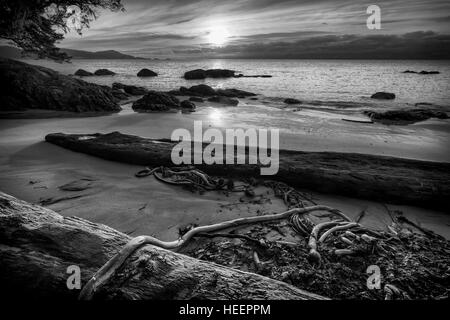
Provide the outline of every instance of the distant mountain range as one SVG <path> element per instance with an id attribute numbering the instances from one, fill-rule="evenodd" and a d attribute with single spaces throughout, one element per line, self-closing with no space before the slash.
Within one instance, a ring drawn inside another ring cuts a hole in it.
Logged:
<path id="1" fill-rule="evenodd" d="M 79 50 L 69 49 L 62 49 L 60 50 L 66 53 L 74 59 L 140 59 L 144 60 L 146 58 L 140 58 L 129 55 L 124 54 L 114 50 L 110 50 L 93 52 Z"/>
<path id="2" fill-rule="evenodd" d="M 140 59 L 145 60 L 145 58 L 140 58 L 129 55 L 124 54 L 114 50 L 110 50 L 93 52 L 78 50 L 61 48 L 61 51 L 66 53 L 74 59 Z M 17 48 L 9 46 L 0 46 L 0 57 L 15 59 L 19 59 L 22 58 L 21 54 L 21 50 Z"/>

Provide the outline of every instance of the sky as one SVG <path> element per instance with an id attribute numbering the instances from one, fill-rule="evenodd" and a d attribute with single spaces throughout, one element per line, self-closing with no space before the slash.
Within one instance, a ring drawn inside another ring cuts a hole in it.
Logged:
<path id="1" fill-rule="evenodd" d="M 450 58 L 450 1 L 432 0 L 425 1 L 407 0 L 369 2 L 357 0 L 205 0 L 122 0 L 125 12 L 115 12 L 99 11 L 99 18 L 80 36 L 75 32 L 68 33 L 59 47 L 92 51 L 114 50 L 140 57 L 220 57 L 253 58 L 404 58 Z M 367 9 L 373 3 L 381 9 L 381 30 L 370 30 L 367 26 Z"/>

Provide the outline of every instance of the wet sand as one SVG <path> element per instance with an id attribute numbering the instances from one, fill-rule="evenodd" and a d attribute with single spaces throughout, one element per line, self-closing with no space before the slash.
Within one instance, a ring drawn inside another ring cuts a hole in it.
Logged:
<path id="1" fill-rule="evenodd" d="M 274 198 L 271 202 L 255 205 L 240 202 L 241 194 L 225 195 L 214 192 L 199 195 L 178 187 L 165 185 L 151 178 L 137 179 L 133 176 L 141 167 L 115 163 L 76 153 L 43 142 L 44 136 L 51 132 L 87 133 L 119 131 L 151 138 L 168 138 L 174 128 L 191 128 L 194 120 L 203 120 L 205 126 L 228 127 L 234 115 L 236 127 L 243 123 L 244 117 L 237 116 L 237 110 L 242 115 L 250 107 L 226 108 L 216 106 L 202 108 L 195 114 L 135 114 L 126 109 L 122 114 L 95 118 L 67 119 L 0 120 L 0 189 L 21 199 L 35 203 L 47 200 L 48 207 L 66 216 L 77 216 L 108 225 L 131 235 L 149 234 L 168 241 L 178 237 L 178 229 L 192 223 L 203 225 L 227 220 L 238 217 L 256 215 L 258 210 L 269 212 L 280 212 L 286 209 L 282 202 Z M 352 129 L 353 124 L 334 124 L 347 128 L 331 135 L 332 126 L 319 128 L 324 122 L 316 123 L 313 118 L 303 117 L 308 126 L 316 129 L 306 133 L 282 132 L 280 136 L 281 148 L 314 151 L 333 151 L 384 154 L 438 161 L 448 161 L 446 150 L 441 144 L 441 137 L 428 134 L 430 129 L 420 128 L 426 136 L 410 137 L 407 132 L 414 129 L 381 128 L 376 136 L 371 131 L 374 127 L 363 130 Z M 390 218 L 384 205 L 374 202 L 327 195 L 315 194 L 316 202 L 337 207 L 353 218 L 365 209 L 368 213 L 362 223 L 384 229 Z M 389 206 L 389 208 L 402 210 L 412 220 L 445 236 L 450 239 L 450 216 L 444 212 L 408 207 Z M 79 191 L 65 191 L 58 188 L 69 183 L 78 187 Z"/>

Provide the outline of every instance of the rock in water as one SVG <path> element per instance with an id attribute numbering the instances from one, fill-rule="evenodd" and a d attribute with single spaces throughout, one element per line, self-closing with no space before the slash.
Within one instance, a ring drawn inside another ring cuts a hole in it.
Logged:
<path id="1" fill-rule="evenodd" d="M 150 91 L 142 98 L 133 103 L 132 109 L 139 112 L 164 112 L 171 111 L 175 109 L 179 110 L 181 108 L 179 100 L 175 97 L 169 94 L 155 91 Z"/>
<path id="2" fill-rule="evenodd" d="M 0 111 L 11 111 L 31 109 L 43 109 L 59 111 L 78 112 L 118 112 L 122 109 L 115 101 L 111 88 L 87 82 L 74 77 L 63 75 L 57 72 L 47 68 L 36 66 L 13 60 L 7 59 L 0 59 L 0 79 L 2 83 L 2 102 L 0 106 Z"/>
<path id="3" fill-rule="evenodd" d="M 410 70 L 407 70 L 402 73 L 404 73 L 425 75 L 429 75 L 440 74 L 440 72 L 438 71 L 424 71 L 418 72 Z"/>
<path id="4" fill-rule="evenodd" d="M 113 90 L 122 90 L 126 93 L 130 95 L 145 95 L 148 91 L 147 89 L 143 87 L 139 87 L 131 85 L 126 85 L 121 83 L 117 83 L 117 82 L 112 85 Z"/>
<path id="5" fill-rule="evenodd" d="M 158 74 L 151 70 L 145 68 L 141 70 L 137 73 L 138 78 L 139 77 L 154 77 L 158 76 Z"/>
<path id="6" fill-rule="evenodd" d="M 412 109 L 408 110 L 407 109 L 403 110 L 394 110 L 385 112 L 381 112 L 365 111 L 365 114 L 369 116 L 373 121 L 385 124 L 398 125 L 403 125 L 410 124 L 426 120 L 432 118 L 444 119 L 448 119 L 449 117 L 446 113 L 438 110 L 422 109 Z"/>
<path id="7" fill-rule="evenodd" d="M 370 97 L 373 99 L 388 100 L 392 100 L 396 98 L 396 95 L 392 93 L 384 92 L 378 92 L 374 94 Z"/>
<path id="8" fill-rule="evenodd" d="M 187 90 L 187 91 L 193 95 L 206 96 L 211 96 L 216 95 L 216 91 L 211 87 L 207 85 L 203 84 L 195 86 L 193 86 Z M 180 87 L 180 91 L 182 90 Z"/>
<path id="9" fill-rule="evenodd" d="M 189 71 L 185 73 L 184 78 L 188 80 L 199 80 L 209 78 L 228 78 L 235 77 L 235 71 L 226 69 L 213 69 L 205 70 L 201 69 L 197 69 L 195 70 Z"/>
<path id="10" fill-rule="evenodd" d="M 184 78 L 188 80 L 199 80 L 204 79 L 206 78 L 206 74 L 204 70 L 200 69 L 196 69 L 196 70 L 189 71 L 185 73 Z"/>
<path id="11" fill-rule="evenodd" d="M 223 104 L 227 105 L 236 106 L 240 103 L 239 102 L 237 99 L 233 99 L 228 97 L 220 96 L 215 96 L 210 98 L 209 97 L 208 101 L 211 102 Z"/>
<path id="12" fill-rule="evenodd" d="M 195 111 L 196 107 L 196 105 L 190 101 L 186 100 L 185 100 L 181 102 L 181 108 L 188 111 Z"/>
<path id="13" fill-rule="evenodd" d="M 303 103 L 299 100 L 291 98 L 288 98 L 284 100 L 284 103 L 287 104 L 299 104 Z"/>
<path id="14" fill-rule="evenodd" d="M 200 85 L 194 86 L 193 86 L 189 88 L 183 87 L 179 87 L 181 88 L 177 91 L 172 91 L 174 95 L 187 96 L 205 97 L 217 95 L 216 91 L 211 87 L 207 85 L 203 84 Z"/>
<path id="15" fill-rule="evenodd" d="M 209 86 L 204 84 L 193 86 L 189 88 L 182 87 L 178 90 L 169 91 L 172 94 L 178 96 L 204 97 L 208 97 L 219 96 L 234 98 L 243 98 L 256 96 L 256 94 L 249 92 L 237 89 L 220 89 L 216 90 Z"/>
<path id="16" fill-rule="evenodd" d="M 130 95 L 124 92 L 123 90 L 119 89 L 113 89 L 112 92 L 113 96 L 119 101 L 125 100 L 130 98 Z"/>
<path id="17" fill-rule="evenodd" d="M 230 78 L 235 76 L 235 71 L 226 69 L 211 69 L 205 71 L 206 75 L 206 77 L 215 78 Z"/>
<path id="18" fill-rule="evenodd" d="M 125 92 L 131 95 L 145 95 L 148 91 L 146 88 L 134 86 L 126 86 L 124 89 Z"/>
<path id="19" fill-rule="evenodd" d="M 97 76 L 104 76 L 115 75 L 115 73 L 107 69 L 101 69 L 97 70 L 93 73 Z"/>
<path id="20" fill-rule="evenodd" d="M 217 95 L 229 97 L 236 97 L 240 98 L 251 97 L 256 96 L 256 94 L 249 92 L 237 89 L 219 89 L 215 92 L 217 92 Z"/>
<path id="21" fill-rule="evenodd" d="M 429 75 L 440 74 L 440 72 L 438 71 L 422 71 L 418 74 L 425 75 Z"/>
<path id="22" fill-rule="evenodd" d="M 91 72 L 89 72 L 87 71 L 82 69 L 78 69 L 75 73 L 75 74 L 73 75 L 82 77 L 89 76 L 93 76 L 95 75 Z"/>

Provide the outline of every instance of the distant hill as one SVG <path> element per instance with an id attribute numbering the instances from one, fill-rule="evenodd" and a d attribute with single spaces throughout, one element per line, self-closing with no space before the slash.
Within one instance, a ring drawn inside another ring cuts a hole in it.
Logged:
<path id="1" fill-rule="evenodd" d="M 140 58 L 129 55 L 124 54 L 114 50 L 110 50 L 94 52 L 79 50 L 61 48 L 61 51 L 66 53 L 74 59 L 146 59 L 144 58 Z M 21 50 L 17 48 L 9 46 L 0 46 L 0 57 L 7 58 L 18 59 L 22 58 L 21 54 Z"/>
<path id="2" fill-rule="evenodd" d="M 129 55 L 124 54 L 114 50 L 110 50 L 93 52 L 79 50 L 69 49 L 63 49 L 62 47 L 61 51 L 66 53 L 74 59 L 143 59 L 145 58 L 140 58 Z"/>

